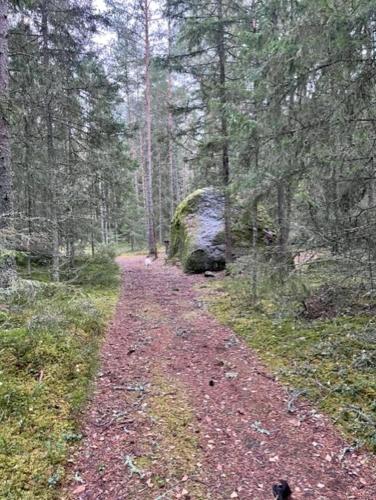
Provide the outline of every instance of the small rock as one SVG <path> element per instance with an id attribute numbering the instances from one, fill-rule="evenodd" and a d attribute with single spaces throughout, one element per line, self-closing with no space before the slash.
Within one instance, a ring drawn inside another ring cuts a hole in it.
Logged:
<path id="1" fill-rule="evenodd" d="M 238 373 L 234 371 L 228 371 L 230 372 L 226 372 L 225 375 L 226 379 L 231 380 L 236 380 L 234 379 L 238 378 Z"/>
<path id="2" fill-rule="evenodd" d="M 209 271 L 205 271 L 204 276 L 207 278 L 215 278 L 215 274 L 213 272 Z"/>
<path id="3" fill-rule="evenodd" d="M 237 346 L 239 344 L 239 340 L 237 339 L 235 335 L 234 335 L 225 340 L 225 347 L 227 348 L 231 348 Z"/>
<path id="4" fill-rule="evenodd" d="M 189 332 L 183 328 L 181 328 L 179 327 L 176 332 L 176 336 L 181 338 L 186 339 L 189 337 Z"/>

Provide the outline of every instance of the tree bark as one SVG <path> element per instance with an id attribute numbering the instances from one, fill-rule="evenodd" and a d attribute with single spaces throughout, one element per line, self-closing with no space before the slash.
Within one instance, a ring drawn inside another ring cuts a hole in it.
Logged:
<path id="1" fill-rule="evenodd" d="M 290 226 L 289 218 L 291 210 L 291 202 L 290 198 L 291 194 L 291 190 L 284 180 L 280 180 L 277 185 L 277 215 L 278 227 L 277 250 L 277 260 L 281 266 L 281 275 L 283 279 L 284 271 L 291 267 L 291 256 L 288 249 L 288 245 Z"/>
<path id="2" fill-rule="evenodd" d="M 158 179 L 158 196 L 159 228 L 159 242 L 161 246 L 163 243 L 163 207 L 162 184 L 162 178 L 161 159 L 161 155 L 159 149 L 158 152 L 157 157 Z"/>
<path id="3" fill-rule="evenodd" d="M 45 99 L 44 105 L 46 133 L 47 156 L 50 196 L 50 205 L 49 209 L 50 213 L 51 236 L 52 252 L 52 277 L 53 281 L 58 282 L 60 277 L 60 252 L 59 229 L 57 211 L 56 188 L 56 163 L 53 130 L 53 124 L 51 102 L 50 86 L 47 82 L 44 99 Z M 49 45 L 48 41 L 49 37 L 48 19 L 49 13 L 48 8 L 49 0 L 44 0 L 42 4 L 42 25 L 43 63 L 46 79 L 50 73 L 50 60 Z"/>
<path id="4" fill-rule="evenodd" d="M 12 283 L 16 276 L 15 260 L 12 254 L 12 246 L 11 241 L 14 235 L 13 224 L 13 207 L 12 184 L 11 159 L 9 126 L 6 114 L 6 110 L 8 105 L 9 91 L 8 50 L 8 0 L 0 0 L 0 109 L 0 212 L 0 288 L 8 288 Z"/>
<path id="5" fill-rule="evenodd" d="M 222 0 L 216 0 L 217 5 L 218 31 L 217 49 L 219 68 L 219 94 L 221 106 L 220 111 L 220 120 L 222 147 L 222 180 L 225 199 L 224 221 L 225 223 L 225 256 L 226 262 L 232 262 L 232 255 L 231 215 L 231 206 L 229 189 L 230 179 L 229 154 L 228 124 L 226 107 L 227 103 L 226 86 L 226 65 L 225 38 L 223 20 L 223 4 Z"/>
<path id="6" fill-rule="evenodd" d="M 144 30 L 145 53 L 144 58 L 145 84 L 145 110 L 146 132 L 146 139 L 147 143 L 146 152 L 146 162 L 144 162 L 145 176 L 145 195 L 146 207 L 147 229 L 147 238 L 149 255 L 157 258 L 157 250 L 154 215 L 153 190 L 153 169 L 152 146 L 152 113 L 151 98 L 152 100 L 150 67 L 151 57 L 150 34 L 150 21 L 151 17 L 150 8 L 150 0 L 143 0 Z"/>
<path id="7" fill-rule="evenodd" d="M 168 150 L 169 166 L 170 188 L 170 219 L 172 220 L 177 205 L 179 201 L 178 178 L 176 164 L 174 157 L 173 144 L 173 140 L 174 124 L 172 112 L 173 93 L 172 88 L 172 77 L 171 70 L 169 67 L 168 74 L 168 80 L 167 84 L 168 88 Z M 169 18 L 168 23 L 168 56 L 171 57 L 172 40 L 171 25 L 171 21 Z"/>
<path id="8" fill-rule="evenodd" d="M 258 237 L 258 200 L 255 201 L 252 207 L 252 255 L 253 259 L 252 268 L 252 293 L 253 301 L 255 302 L 257 301 L 258 285 L 258 267 L 257 269 L 258 261 L 257 241 Z"/>

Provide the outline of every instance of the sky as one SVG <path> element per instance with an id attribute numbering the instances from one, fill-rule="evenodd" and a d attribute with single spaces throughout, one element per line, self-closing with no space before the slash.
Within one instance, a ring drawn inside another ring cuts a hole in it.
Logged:
<path id="1" fill-rule="evenodd" d="M 96 9 L 100 11 L 105 10 L 105 1 L 103 0 L 93 0 L 93 4 Z"/>
<path id="2" fill-rule="evenodd" d="M 114 40 L 115 36 L 116 35 L 112 32 L 107 30 L 102 30 L 94 36 L 94 40 L 98 45 L 102 47 L 106 47 Z M 106 10 L 105 0 L 93 0 L 93 4 L 94 8 L 100 12 L 102 12 Z"/>
<path id="3" fill-rule="evenodd" d="M 166 51 L 167 37 L 160 37 L 160 30 L 163 29 L 165 33 L 167 29 L 166 22 L 161 17 L 160 11 L 161 5 L 160 0 L 151 0 L 151 4 L 153 12 L 153 20 L 151 28 L 151 33 L 155 35 L 155 39 L 153 42 L 154 49 L 157 53 L 159 50 Z M 94 40 L 96 44 L 104 49 L 110 46 L 111 42 L 115 40 L 116 36 L 113 31 L 103 29 L 94 36 Z M 103 12 L 107 10 L 105 0 L 93 0 L 93 7 L 99 12 Z M 128 0 L 124 0 L 125 4 Z"/>

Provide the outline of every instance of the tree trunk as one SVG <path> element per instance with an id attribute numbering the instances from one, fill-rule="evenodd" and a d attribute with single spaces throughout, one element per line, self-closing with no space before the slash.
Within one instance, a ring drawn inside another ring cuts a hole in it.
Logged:
<path id="1" fill-rule="evenodd" d="M 277 185 L 277 215 L 278 227 L 277 250 L 277 260 L 281 266 L 282 276 L 285 270 L 289 269 L 291 262 L 290 255 L 288 249 L 288 245 L 290 224 L 289 217 L 291 209 L 290 205 L 291 203 L 290 199 L 291 191 L 287 186 L 285 180 L 280 180 Z"/>
<path id="2" fill-rule="evenodd" d="M 56 163 L 54 143 L 52 114 L 50 88 L 48 84 L 46 85 L 44 108 L 45 116 L 47 155 L 50 196 L 50 203 L 49 212 L 51 232 L 52 254 L 52 277 L 53 281 L 58 282 L 60 277 L 60 261 L 59 228 L 57 212 L 56 187 Z M 50 57 L 48 43 L 49 34 L 48 23 L 48 0 L 44 0 L 42 6 L 42 23 L 43 63 L 46 79 L 50 73 Z"/>
<path id="3" fill-rule="evenodd" d="M 146 152 L 146 162 L 144 163 L 145 173 L 145 195 L 146 207 L 147 229 L 147 238 L 149 255 L 157 258 L 157 250 L 154 215 L 153 190 L 153 170 L 152 147 L 152 116 L 151 101 L 152 97 L 151 88 L 150 63 L 151 58 L 150 35 L 150 21 L 151 17 L 150 8 L 150 0 L 144 0 L 143 4 L 145 48 L 144 60 L 145 80 L 145 106 L 146 128 L 146 139 L 147 143 Z"/>
<path id="4" fill-rule="evenodd" d="M 252 268 L 252 293 L 253 301 L 255 302 L 257 301 L 258 275 L 258 268 L 257 270 L 258 260 L 257 242 L 258 236 L 258 219 L 257 221 L 258 213 L 258 201 L 256 200 L 253 205 L 252 210 L 252 255 L 253 259 Z"/>
<path id="5" fill-rule="evenodd" d="M 159 226 L 159 242 L 161 246 L 163 243 L 163 206 L 162 185 L 162 180 L 161 159 L 161 155 L 159 150 L 158 153 L 157 157 L 158 179 L 158 198 Z"/>
<path id="6" fill-rule="evenodd" d="M 27 171 L 26 180 L 26 187 L 25 191 L 26 207 L 27 229 L 27 274 L 30 279 L 32 275 L 31 256 L 31 243 L 33 230 L 32 219 L 33 208 L 32 199 L 32 188 L 33 184 L 32 167 L 30 163 L 30 159 L 32 158 L 32 149 L 30 141 L 26 141 L 24 152 L 23 167 Z M 29 123 L 27 117 L 24 117 L 24 133 L 27 139 L 30 135 L 30 128 Z"/>
<path id="7" fill-rule="evenodd" d="M 107 226 L 106 219 L 106 209 L 105 194 L 102 181 L 100 181 L 99 184 L 99 199 L 100 203 L 99 210 L 100 220 L 101 234 L 101 238 L 102 244 L 107 244 L 108 242 Z"/>
<path id="8" fill-rule="evenodd" d="M 331 240 L 332 242 L 331 247 L 332 254 L 335 255 L 339 253 L 340 247 L 339 236 L 340 218 L 339 211 L 340 213 L 339 201 L 338 184 L 337 173 L 337 169 L 336 165 L 333 165 L 330 181 L 330 198 L 329 202 L 331 207 L 332 217 L 331 228 Z"/>
<path id="9" fill-rule="evenodd" d="M 16 276 L 15 260 L 11 252 L 12 248 L 11 240 L 13 239 L 13 210 L 11 162 L 9 126 L 6 114 L 9 88 L 8 57 L 8 0 L 0 0 L 0 106 L 0 173 L 0 288 L 5 288 L 9 287 Z"/>
<path id="10" fill-rule="evenodd" d="M 226 262 L 232 262 L 232 246 L 231 223 L 231 206 L 229 189 L 230 179 L 229 156 L 228 124 L 226 106 L 227 102 L 226 87 L 226 57 L 224 41 L 223 8 L 222 0 L 216 0 L 217 4 L 218 30 L 217 50 L 219 67 L 219 90 L 221 106 L 220 113 L 221 138 L 222 142 L 222 180 L 225 199 L 225 209 L 224 213 L 225 231 L 225 256 Z"/>
<path id="11" fill-rule="evenodd" d="M 178 178 L 176 164 L 174 157 L 173 144 L 173 137 L 174 125 L 172 111 L 173 94 L 172 89 L 172 77 L 171 70 L 169 67 L 167 84 L 168 86 L 168 150 L 169 166 L 170 188 L 170 219 L 172 220 L 178 201 L 179 203 L 178 184 Z M 168 56 L 171 56 L 172 39 L 171 26 L 171 21 L 169 18 L 168 23 Z"/>

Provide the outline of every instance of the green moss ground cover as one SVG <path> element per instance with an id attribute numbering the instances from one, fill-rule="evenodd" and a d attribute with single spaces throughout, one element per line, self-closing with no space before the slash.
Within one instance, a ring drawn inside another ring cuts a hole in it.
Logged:
<path id="1" fill-rule="evenodd" d="M 208 297 L 210 308 L 220 321 L 228 325 L 252 347 L 257 351 L 261 358 L 282 381 L 290 386 L 292 390 L 297 389 L 314 402 L 324 412 L 330 415 L 349 441 L 376 451 L 376 318 L 370 314 L 342 315 L 330 319 L 304 320 L 291 313 L 282 313 L 278 304 L 260 300 L 256 307 L 244 298 L 244 281 L 240 278 L 227 278 L 223 281 L 214 283 Z"/>
<path id="2" fill-rule="evenodd" d="M 111 257 L 104 253 L 86 261 L 77 274 L 80 285 L 53 284 L 34 281 L 21 281 L 14 291 L 1 297 L 0 312 L 0 499 L 46 499 L 58 497 L 58 488 L 64 476 L 64 466 L 70 446 L 81 439 L 77 424 L 78 412 L 86 400 L 97 363 L 98 350 L 106 323 L 112 313 L 118 294 L 118 270 Z M 46 276 L 42 269 L 39 274 Z"/>

